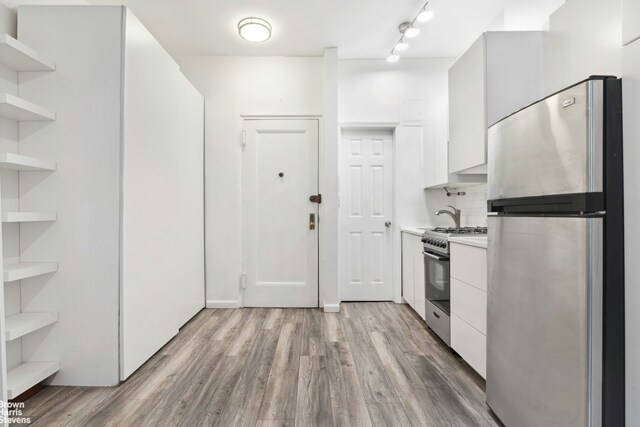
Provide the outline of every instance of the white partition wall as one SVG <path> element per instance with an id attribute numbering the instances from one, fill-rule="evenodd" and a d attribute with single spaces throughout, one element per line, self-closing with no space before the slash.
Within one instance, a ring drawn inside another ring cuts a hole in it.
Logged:
<path id="1" fill-rule="evenodd" d="M 178 66 L 134 15 L 127 11 L 125 46 L 123 202 L 122 280 L 121 367 L 122 378 L 126 378 L 174 335 L 178 328 L 204 306 L 203 159 L 203 98 L 180 72 Z"/>
<path id="2" fill-rule="evenodd" d="M 180 72 L 178 66 L 126 8 L 118 6 L 20 6 L 18 12 L 18 39 L 57 62 L 54 73 L 20 73 L 20 96 L 56 111 L 56 121 L 43 126 L 39 123 L 20 123 L 20 153 L 57 161 L 55 174 L 20 173 L 19 202 L 22 211 L 57 211 L 57 222 L 19 227 L 20 261 L 47 260 L 58 261 L 58 272 L 23 283 L 21 301 L 23 311 L 54 311 L 60 314 L 57 323 L 22 338 L 22 360 L 60 360 L 60 370 L 51 380 L 53 384 L 100 386 L 113 385 L 128 376 L 177 333 L 178 329 L 204 305 L 203 236 L 203 99 Z"/>

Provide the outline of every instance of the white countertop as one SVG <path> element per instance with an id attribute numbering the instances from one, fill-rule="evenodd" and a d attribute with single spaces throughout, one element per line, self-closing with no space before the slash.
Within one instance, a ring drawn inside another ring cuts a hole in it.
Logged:
<path id="1" fill-rule="evenodd" d="M 404 232 L 415 235 L 420 236 L 423 234 L 426 228 L 433 228 L 431 227 L 416 227 L 410 226 L 408 227 L 401 227 L 401 231 Z"/>
<path id="2" fill-rule="evenodd" d="M 448 241 L 450 242 L 468 245 L 487 249 L 487 236 L 481 236 L 475 235 L 477 236 L 457 236 L 449 237 Z"/>

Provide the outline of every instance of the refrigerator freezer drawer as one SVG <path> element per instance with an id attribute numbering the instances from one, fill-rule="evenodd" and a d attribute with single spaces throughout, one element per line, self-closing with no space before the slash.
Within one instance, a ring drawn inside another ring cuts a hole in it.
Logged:
<path id="1" fill-rule="evenodd" d="M 552 426 L 597 426 L 601 417 L 602 341 L 602 280 L 603 218 L 501 217 L 488 218 L 489 236 L 488 241 L 487 402 L 505 425 L 523 427 Z"/>
<path id="2" fill-rule="evenodd" d="M 488 129 L 488 200 L 553 195 L 603 192 L 602 168 L 603 164 L 603 112 L 604 84 L 602 80 L 589 80 L 540 101 L 508 117 Z"/>

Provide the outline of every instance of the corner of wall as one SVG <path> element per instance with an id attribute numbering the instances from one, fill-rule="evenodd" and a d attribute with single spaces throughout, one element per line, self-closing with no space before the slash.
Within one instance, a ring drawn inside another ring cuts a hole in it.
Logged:
<path id="1" fill-rule="evenodd" d="M 0 5 L 0 33 L 4 33 L 8 34 L 16 39 L 17 33 L 17 13 L 15 9 L 11 9 L 4 5 Z"/>

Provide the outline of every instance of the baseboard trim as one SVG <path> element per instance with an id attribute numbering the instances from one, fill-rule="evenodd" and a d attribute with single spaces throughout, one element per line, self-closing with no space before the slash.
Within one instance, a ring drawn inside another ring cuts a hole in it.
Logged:
<path id="1" fill-rule="evenodd" d="M 324 307 L 324 312 L 329 313 L 339 313 L 340 311 L 340 305 L 339 303 L 337 304 L 325 304 Z"/>
<path id="2" fill-rule="evenodd" d="M 241 306 L 239 300 L 207 300 L 206 303 L 206 308 L 240 308 Z"/>

